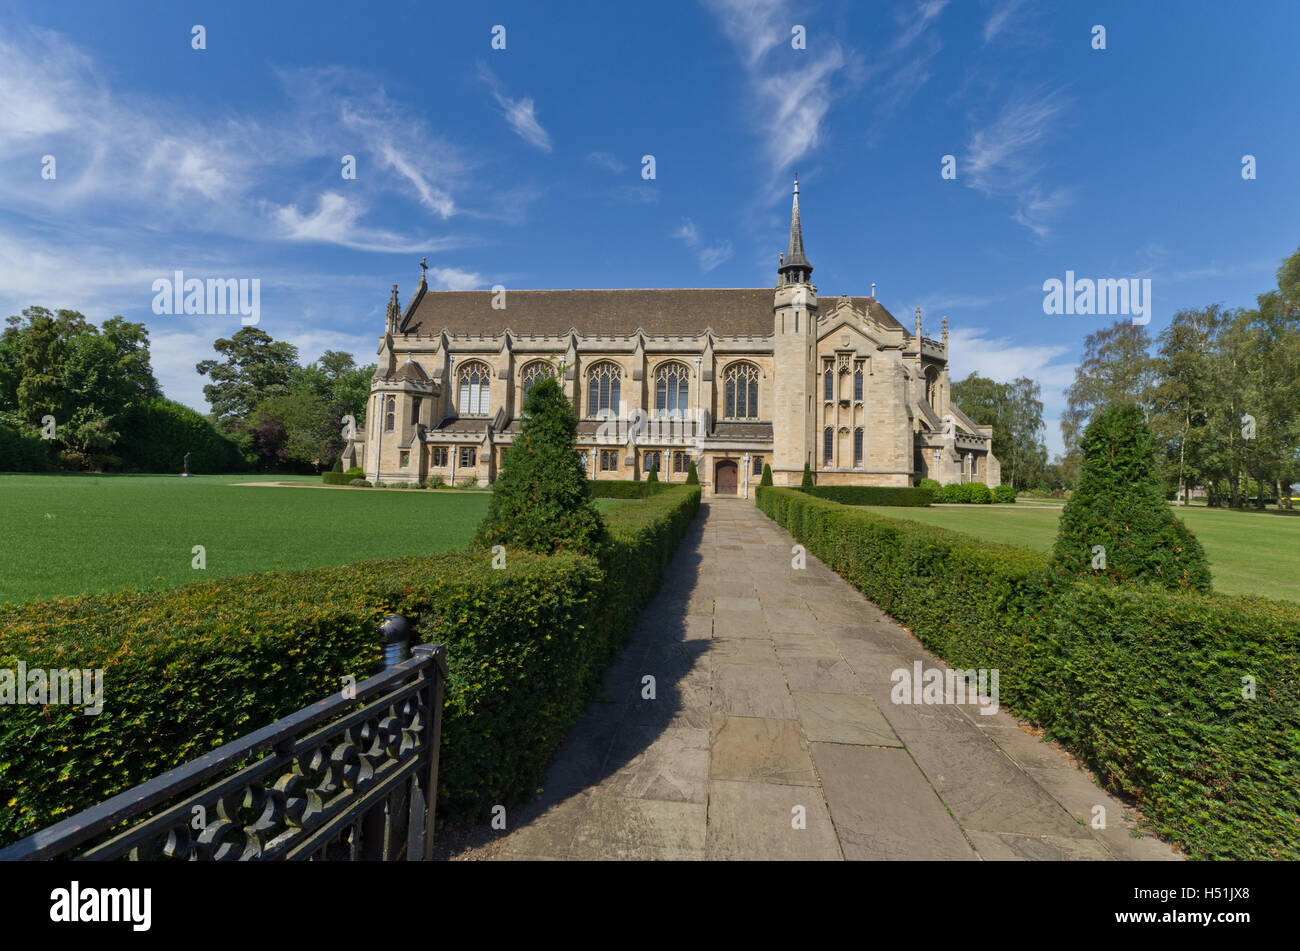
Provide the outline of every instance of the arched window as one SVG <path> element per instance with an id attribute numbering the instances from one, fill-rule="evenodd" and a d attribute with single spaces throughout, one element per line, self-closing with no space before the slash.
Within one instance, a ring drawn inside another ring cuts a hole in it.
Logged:
<path id="1" fill-rule="evenodd" d="M 834 435 L 833 428 L 828 426 L 824 430 L 824 463 L 831 464 L 833 457 L 833 451 Z"/>
<path id="2" fill-rule="evenodd" d="M 655 374 L 655 405 L 657 413 L 670 416 L 686 416 L 689 410 L 689 372 L 686 366 L 677 362 L 659 364 Z"/>
<path id="3" fill-rule="evenodd" d="M 824 400 L 828 402 L 834 400 L 834 377 L 832 368 L 829 360 L 825 363 L 824 374 Z"/>
<path id="4" fill-rule="evenodd" d="M 735 363 L 728 367 L 725 374 L 725 402 L 724 417 L 735 419 L 759 419 L 758 402 L 758 367 L 749 363 Z"/>
<path id="5" fill-rule="evenodd" d="M 620 367 L 606 360 L 592 367 L 587 376 L 588 398 L 588 416 L 612 415 L 618 412 L 620 404 L 620 388 L 621 372 Z"/>
<path id="6" fill-rule="evenodd" d="M 542 360 L 535 360 L 524 367 L 520 377 L 523 391 L 526 396 L 534 384 L 542 379 L 555 378 L 555 368 L 547 362 Z"/>
<path id="7" fill-rule="evenodd" d="M 463 416 L 475 416 L 488 415 L 489 408 L 490 371 L 486 364 L 475 361 L 463 365 L 458 372 L 459 389 L 458 402 L 458 413 Z"/>
<path id="8" fill-rule="evenodd" d="M 416 397 L 412 398 L 411 425 L 417 425 L 419 422 L 419 418 L 421 409 L 422 401 L 421 397 Z"/>
<path id="9" fill-rule="evenodd" d="M 395 397 L 391 396 L 387 398 L 386 404 L 385 431 L 394 431 L 395 419 L 396 402 Z"/>
<path id="10" fill-rule="evenodd" d="M 863 401 L 864 381 L 863 367 L 860 361 L 856 367 L 854 375 L 854 401 Z"/>
<path id="11" fill-rule="evenodd" d="M 864 453 L 864 429 L 858 426 L 854 433 L 854 465 L 859 467 L 863 465 Z"/>

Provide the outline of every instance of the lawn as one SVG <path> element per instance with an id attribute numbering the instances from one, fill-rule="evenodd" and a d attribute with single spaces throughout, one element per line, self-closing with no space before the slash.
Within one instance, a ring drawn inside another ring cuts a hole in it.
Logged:
<path id="1" fill-rule="evenodd" d="M 1211 566 L 1215 590 L 1231 594 L 1247 594 L 1300 601 L 1300 517 L 1193 507 L 1175 510 L 1204 546 Z M 884 516 L 903 517 L 971 534 L 983 539 L 1046 551 L 1054 545 L 1061 510 L 1060 506 L 1016 504 L 954 505 L 919 508 L 868 506 L 864 508 Z"/>
<path id="2" fill-rule="evenodd" d="M 70 475 L 0 475 L 0 522 L 4 527 L 4 544 L 0 548 L 0 602 L 135 587 L 165 587 L 188 581 L 274 569 L 291 569 L 463 547 L 486 511 L 489 495 L 485 492 L 323 488 L 317 478 L 248 476 L 96 476 Z M 271 478 L 302 483 L 302 487 L 260 487 L 239 485 Z M 192 568 L 196 544 L 205 548 L 206 569 Z"/>

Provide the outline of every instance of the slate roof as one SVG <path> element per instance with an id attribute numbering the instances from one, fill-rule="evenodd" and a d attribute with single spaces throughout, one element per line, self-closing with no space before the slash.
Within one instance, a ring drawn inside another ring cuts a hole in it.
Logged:
<path id="1" fill-rule="evenodd" d="M 493 291 L 429 291 L 419 295 L 402 327 L 402 333 L 436 334 L 443 330 L 454 335 L 494 334 L 508 328 L 517 335 L 559 335 L 573 329 L 584 335 L 629 335 L 640 329 L 651 335 L 696 336 L 709 327 L 720 336 L 769 336 L 773 331 L 773 288 L 694 288 L 674 289 L 507 290 L 504 309 L 492 308 Z M 872 297 L 849 297 L 855 307 L 868 312 L 885 326 L 902 327 L 895 318 Z M 836 298 L 821 298 L 823 312 L 836 303 Z"/>
<path id="2" fill-rule="evenodd" d="M 771 441 L 773 437 L 773 428 L 771 423 L 716 422 L 711 438 L 716 439 L 758 440 Z"/>

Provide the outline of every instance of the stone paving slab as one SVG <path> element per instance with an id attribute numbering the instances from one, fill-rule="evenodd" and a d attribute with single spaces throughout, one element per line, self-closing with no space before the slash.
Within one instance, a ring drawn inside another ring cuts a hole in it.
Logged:
<path id="1" fill-rule="evenodd" d="M 916 704 L 894 703 L 893 672 L 921 665 L 946 670 L 914 637 L 810 554 L 803 571 L 791 568 L 792 538 L 744 500 L 710 500 L 666 572 L 665 584 L 642 615 L 625 652 L 604 675 L 601 689 L 551 765 L 538 794 L 512 815 L 496 856 L 513 860 L 1035 860 L 1180 859 L 1175 850 L 1149 836 L 1136 837 L 1132 816 L 1053 744 L 1030 734 L 1006 710 L 984 716 L 979 702 Z M 1095 806 L 1105 808 L 1106 826 L 1094 829 Z M 645 697 L 644 676 L 655 677 L 654 699 Z"/>

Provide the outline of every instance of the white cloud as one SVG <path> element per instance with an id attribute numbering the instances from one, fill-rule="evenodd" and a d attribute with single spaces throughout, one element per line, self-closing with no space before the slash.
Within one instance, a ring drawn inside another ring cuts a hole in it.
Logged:
<path id="1" fill-rule="evenodd" d="M 478 65 L 479 78 L 488 85 L 507 122 L 516 133 L 528 143 L 546 152 L 550 152 L 552 147 L 549 135 L 536 118 L 534 101 L 530 98 L 512 99 L 506 95 L 500 82 L 494 73 L 481 61 Z"/>
<path id="2" fill-rule="evenodd" d="M 614 173 L 621 173 L 626 169 L 626 165 L 614 156 L 608 153 L 600 151 L 594 151 L 588 155 L 588 161 L 598 165 Z"/>
<path id="3" fill-rule="evenodd" d="M 1064 187 L 1046 188 L 1035 181 L 1041 173 L 1039 147 L 1051 134 L 1057 120 L 1063 115 L 1069 104 L 1059 91 L 1037 91 L 1020 95 L 1004 102 L 995 118 L 972 134 L 958 168 L 958 179 L 986 196 L 1013 200 L 1016 205 L 1011 217 L 1042 238 L 1050 232 L 1050 221 L 1071 202 L 1071 191 Z"/>
<path id="4" fill-rule="evenodd" d="M 983 34 L 984 41 L 988 43 L 1006 29 L 1011 18 L 1024 3 L 1024 0 L 1001 0 L 995 6 L 985 24 Z"/>
<path id="5" fill-rule="evenodd" d="M 272 214 L 281 227 L 281 235 L 288 240 L 327 243 L 335 244 L 360 250 L 387 252 L 411 252 L 448 246 L 449 241 L 409 240 L 392 232 L 361 227 L 358 222 L 366 209 L 357 199 L 350 199 L 336 192 L 325 192 L 318 197 L 315 211 L 303 215 L 294 205 L 276 207 Z"/>
<path id="6" fill-rule="evenodd" d="M 687 219 L 671 236 L 678 240 L 695 253 L 702 270 L 708 273 L 732 257 L 734 251 L 730 241 L 724 241 L 709 245 L 705 244 L 696 226 L 691 220 Z"/>

